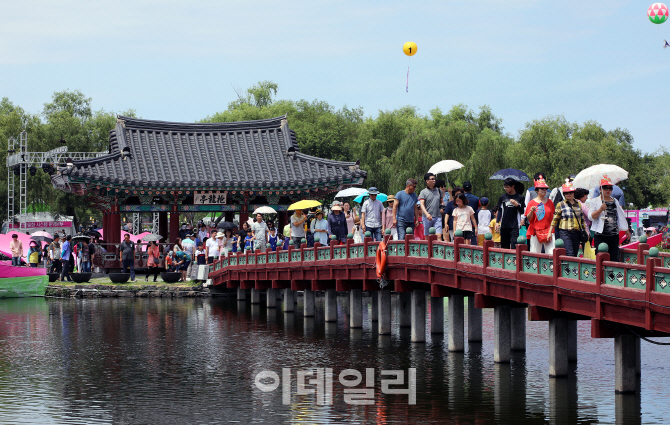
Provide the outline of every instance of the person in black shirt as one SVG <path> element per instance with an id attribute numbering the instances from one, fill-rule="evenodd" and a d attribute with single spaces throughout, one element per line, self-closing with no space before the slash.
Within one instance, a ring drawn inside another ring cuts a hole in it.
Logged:
<path id="1" fill-rule="evenodd" d="M 515 248 L 519 232 L 520 221 L 525 209 L 525 204 L 522 195 L 516 193 L 515 186 L 517 182 L 513 179 L 509 178 L 504 180 L 504 189 L 506 193 L 500 196 L 497 206 L 496 227 L 499 231 L 501 236 L 501 248 Z"/>

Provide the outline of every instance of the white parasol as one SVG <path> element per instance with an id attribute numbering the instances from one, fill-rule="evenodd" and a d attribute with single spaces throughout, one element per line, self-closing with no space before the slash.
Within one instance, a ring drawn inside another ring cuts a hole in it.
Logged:
<path id="1" fill-rule="evenodd" d="M 335 198 L 346 197 L 353 197 L 358 196 L 367 192 L 367 190 L 363 188 L 351 187 L 346 189 L 345 189 L 338 192 L 335 196 Z"/>
<path id="2" fill-rule="evenodd" d="M 628 178 L 628 172 L 620 167 L 612 164 L 598 164 L 583 170 L 575 177 L 572 183 L 575 188 L 591 189 L 599 187 L 602 179 L 606 178 L 614 184 L 616 184 Z"/>
<path id="3" fill-rule="evenodd" d="M 273 214 L 278 212 L 272 208 L 268 206 L 260 206 L 262 207 L 258 207 L 253 213 L 255 215 L 260 213 L 261 214 Z"/>
<path id="4" fill-rule="evenodd" d="M 441 173 L 445 173 L 462 168 L 464 166 L 460 162 L 453 160 L 442 160 L 432 166 L 428 171 L 430 173 L 437 174 Z"/>

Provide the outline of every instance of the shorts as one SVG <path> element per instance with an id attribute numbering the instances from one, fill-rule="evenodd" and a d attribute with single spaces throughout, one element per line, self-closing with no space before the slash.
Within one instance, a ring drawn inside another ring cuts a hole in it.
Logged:
<path id="1" fill-rule="evenodd" d="M 190 261 L 184 261 L 184 263 L 180 265 L 179 270 L 180 271 L 185 271 L 187 270 L 190 263 Z"/>
<path id="2" fill-rule="evenodd" d="M 422 217 L 422 219 L 424 227 L 424 235 L 427 236 L 429 235 L 429 231 L 432 226 L 435 230 L 435 234 L 442 234 L 442 217 L 437 216 L 439 217 L 435 217 L 431 220 L 429 220 L 425 217 Z"/>

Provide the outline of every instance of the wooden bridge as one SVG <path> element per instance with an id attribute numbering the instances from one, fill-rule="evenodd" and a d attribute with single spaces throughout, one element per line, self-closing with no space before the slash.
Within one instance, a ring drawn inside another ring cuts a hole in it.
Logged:
<path id="1" fill-rule="evenodd" d="M 595 260 L 565 256 L 564 248 L 556 248 L 552 255 L 529 253 L 527 245 L 517 245 L 515 250 L 493 248 L 493 241 L 486 241 L 483 247 L 466 244 L 459 236 L 452 242 L 441 242 L 433 235 L 424 240 L 415 240 L 410 233 L 404 241 L 391 241 L 386 234 L 387 253 L 386 286 L 382 289 L 375 270 L 376 255 L 379 244 L 368 237 L 358 245 L 350 238 L 345 245 L 332 241 L 330 246 L 301 247 L 273 252 L 268 249 L 246 254 L 237 253 L 210 266 L 211 290 L 215 292 L 237 287 L 239 299 L 244 299 L 247 289 L 251 289 L 251 303 L 260 303 L 260 291 L 267 290 L 267 307 L 276 307 L 275 289 L 284 289 L 284 311 L 294 311 L 295 290 L 304 291 L 304 314 L 314 316 L 315 291 L 325 291 L 325 321 L 337 321 L 336 291 L 349 291 L 350 327 L 362 327 L 362 291 L 372 291 L 372 318 L 377 321 L 380 334 L 391 334 L 391 291 L 399 292 L 398 319 L 400 326 L 412 326 L 412 341 L 425 342 L 426 324 L 426 291 L 430 291 L 431 333 L 444 333 L 444 297 L 449 297 L 447 340 L 449 351 L 462 351 L 464 347 L 465 296 L 468 300 L 468 341 L 473 342 L 482 340 L 482 308 L 494 308 L 495 337 L 494 358 L 496 362 L 510 362 L 510 350 L 525 350 L 526 342 L 526 320 L 549 320 L 549 351 L 550 375 L 558 377 L 568 375 L 568 363 L 577 357 L 577 320 L 590 320 L 592 338 L 615 338 L 616 392 L 634 392 L 640 389 L 640 337 L 670 335 L 670 255 L 651 252 L 646 244 L 639 244 L 637 250 L 622 250 L 622 262 L 609 261 L 609 254 L 600 252 Z"/>

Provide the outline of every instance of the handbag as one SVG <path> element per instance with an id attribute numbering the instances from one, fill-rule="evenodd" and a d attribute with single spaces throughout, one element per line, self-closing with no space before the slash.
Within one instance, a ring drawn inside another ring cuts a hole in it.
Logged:
<path id="1" fill-rule="evenodd" d="M 589 242 L 590 239 L 590 235 L 582 228 L 581 224 L 581 220 L 578 220 L 578 224 L 580 229 L 580 243 L 585 243 Z"/>
<path id="2" fill-rule="evenodd" d="M 552 233 L 550 232 L 550 228 L 547 228 L 543 229 L 535 229 L 535 234 L 539 243 L 546 243 L 550 242 L 552 237 Z"/>

